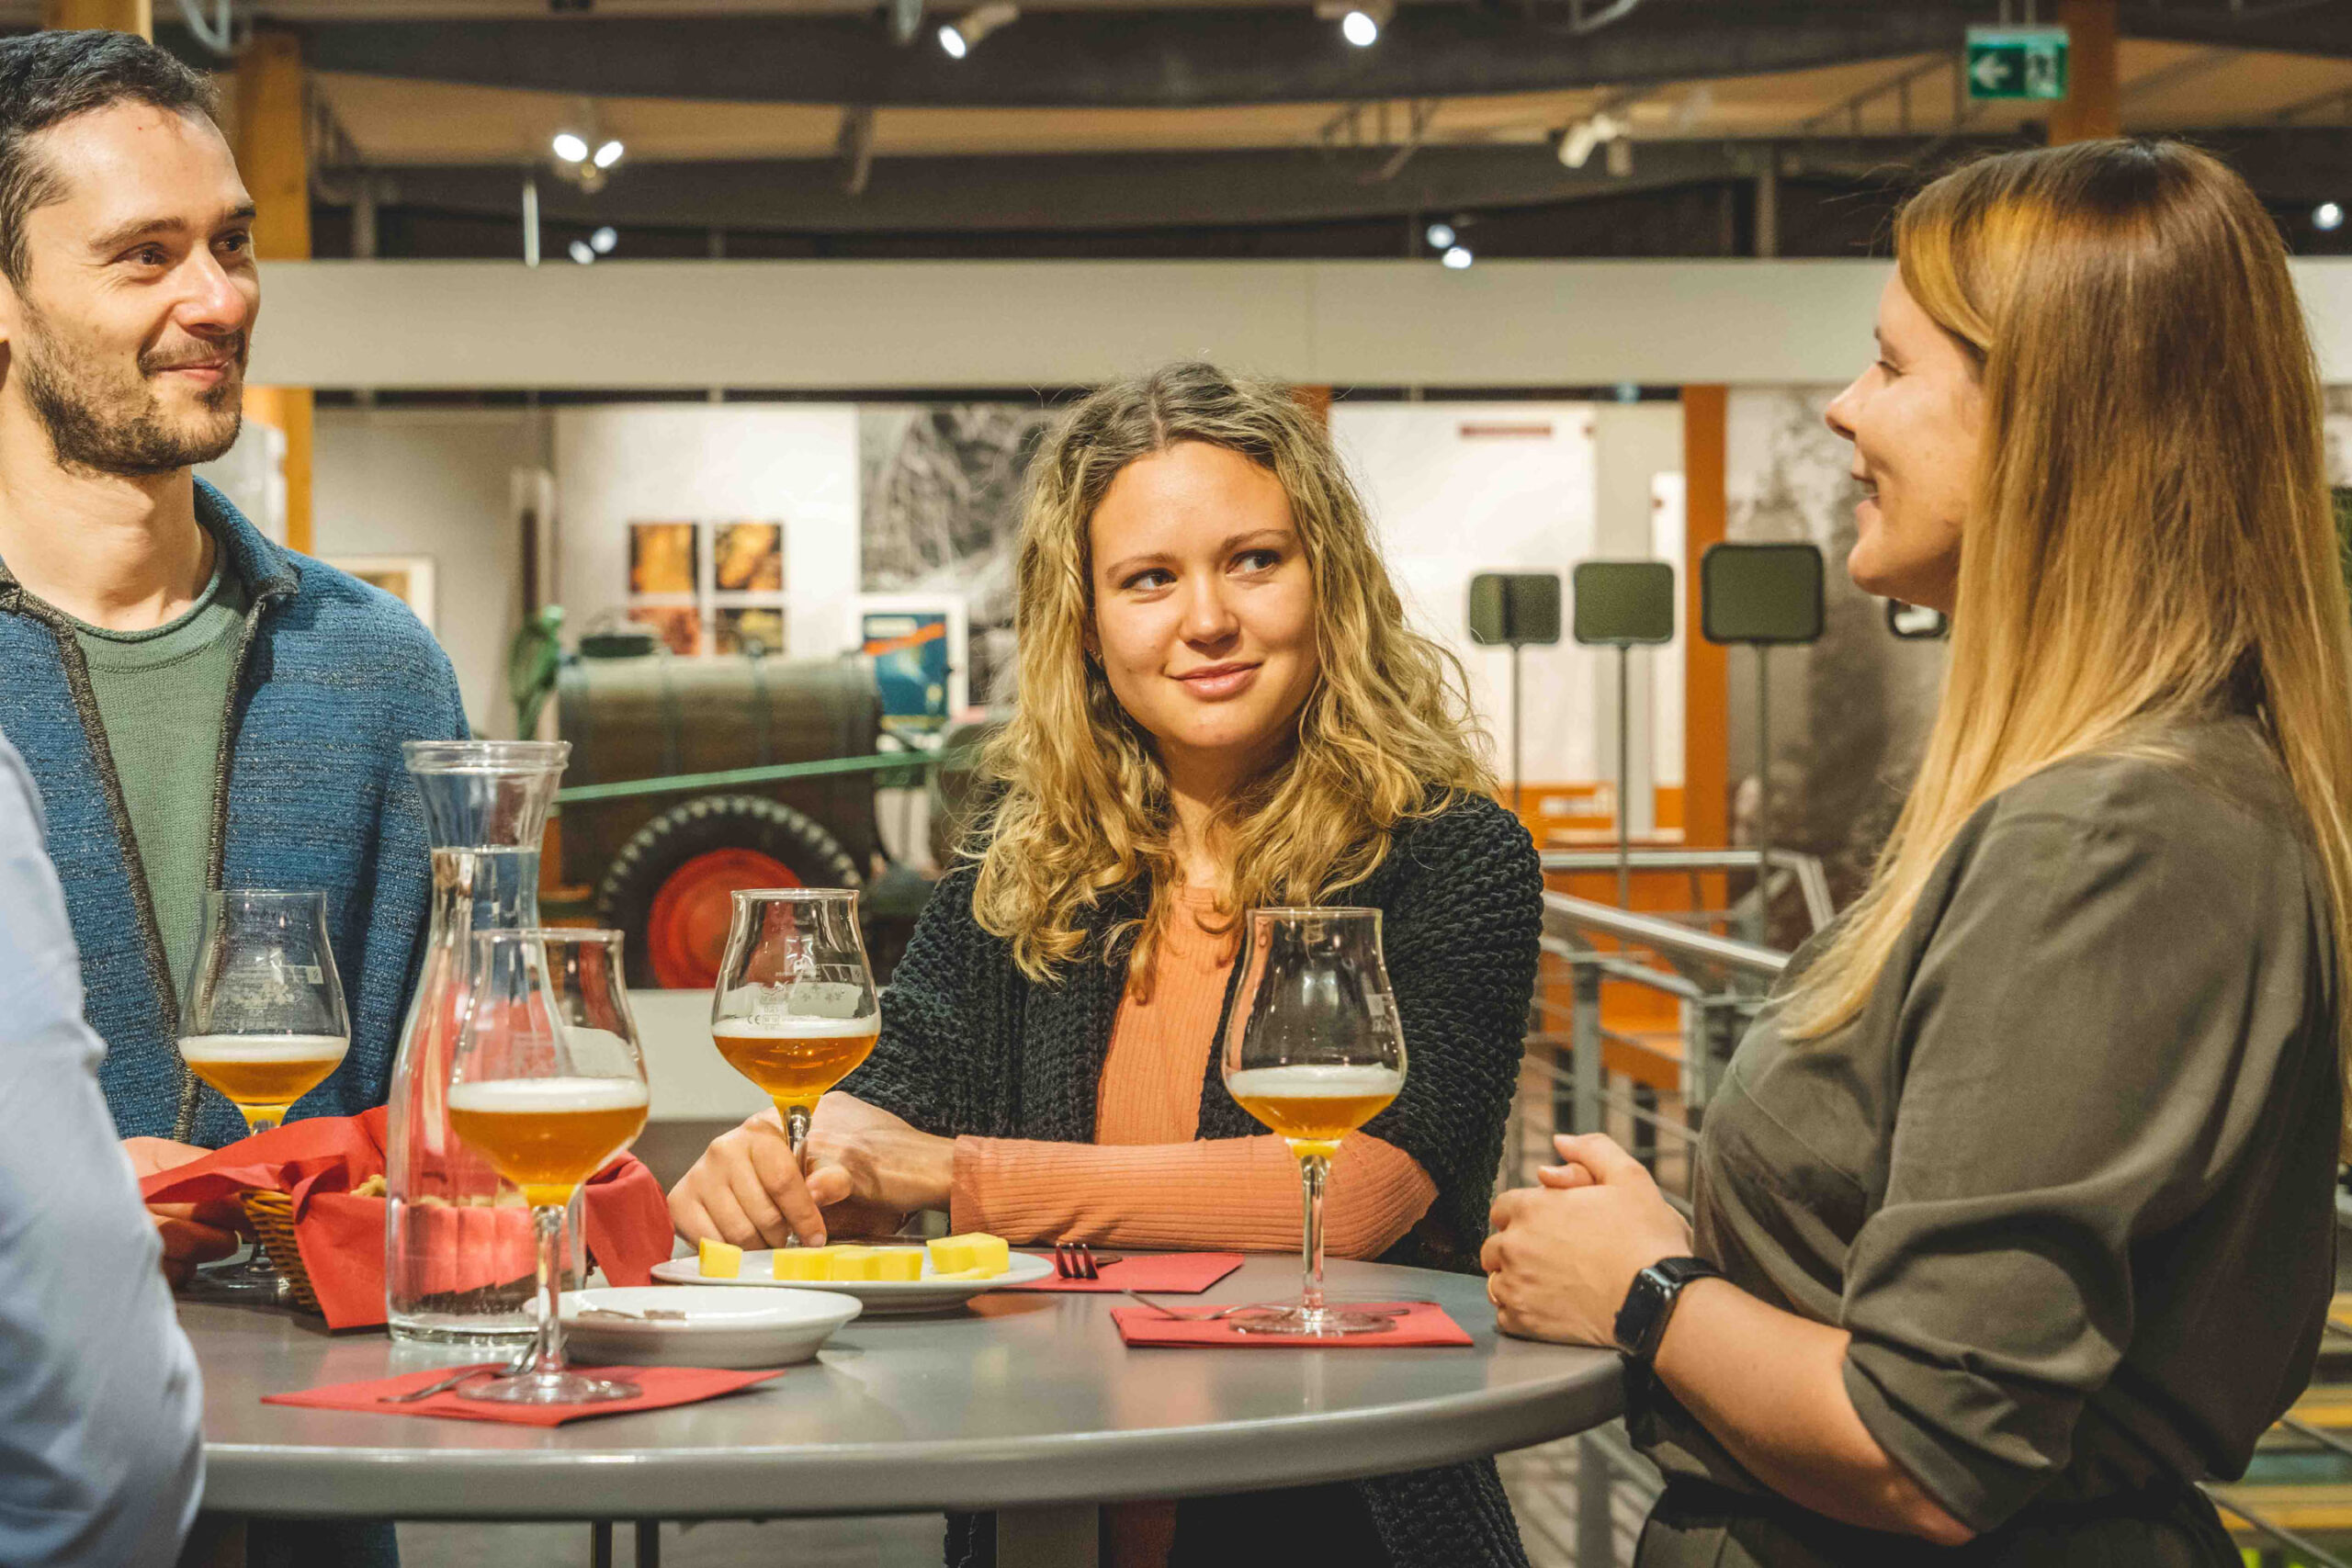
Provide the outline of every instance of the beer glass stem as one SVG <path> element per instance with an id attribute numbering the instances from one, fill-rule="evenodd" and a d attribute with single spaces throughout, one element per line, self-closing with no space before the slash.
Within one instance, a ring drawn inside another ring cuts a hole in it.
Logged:
<path id="1" fill-rule="evenodd" d="M 794 1104 L 782 1108 L 790 1148 L 797 1163 L 802 1160 L 804 1147 L 811 1122 L 811 1111 L 807 1105 Z"/>
<path id="2" fill-rule="evenodd" d="M 1319 1314 L 1325 1307 L 1323 1290 L 1324 1264 L 1323 1218 L 1330 1160 L 1327 1155 L 1302 1153 L 1299 1156 L 1304 1201 L 1303 1282 L 1300 1307 L 1303 1314 Z"/>
<path id="3" fill-rule="evenodd" d="M 247 1128 L 249 1136 L 275 1130 L 281 1124 L 281 1114 L 265 1111 L 246 1110 L 241 1107 Z"/>
<path id="4" fill-rule="evenodd" d="M 562 1246 L 567 1205 L 535 1205 L 533 1212 L 537 1245 L 537 1271 L 541 1311 L 529 1372 L 543 1379 L 560 1376 L 565 1370 L 560 1311 L 560 1293 L 564 1274 Z"/>

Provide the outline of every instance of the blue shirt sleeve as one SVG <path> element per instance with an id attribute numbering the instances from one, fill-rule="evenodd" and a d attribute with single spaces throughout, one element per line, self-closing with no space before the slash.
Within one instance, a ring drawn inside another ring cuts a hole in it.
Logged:
<path id="1" fill-rule="evenodd" d="M 104 1045 L 84 1021 L 79 968 L 61 886 L 45 852 L 38 796 L 18 753 L 0 739 L 0 1105 L 7 1108 L 6 1134 L 0 1137 L 0 1562 L 24 1568 L 170 1565 L 202 1493 L 200 1376 L 160 1269 L 160 1245 L 96 1083 Z"/>

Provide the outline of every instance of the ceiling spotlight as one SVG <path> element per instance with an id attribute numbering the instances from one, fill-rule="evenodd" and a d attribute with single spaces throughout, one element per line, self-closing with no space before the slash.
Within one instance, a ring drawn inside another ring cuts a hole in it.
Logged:
<path id="1" fill-rule="evenodd" d="M 1569 168 L 1581 169 L 1587 163 L 1595 150 L 1623 136 L 1627 128 L 1623 120 L 1611 114 L 1598 113 L 1571 124 L 1562 136 L 1557 152 L 1559 162 Z"/>
<path id="2" fill-rule="evenodd" d="M 1440 221 L 1429 224 L 1425 235 L 1427 243 L 1431 249 L 1442 251 L 1453 246 L 1456 236 L 1455 230 L 1448 223 Z"/>
<path id="3" fill-rule="evenodd" d="M 587 160 L 590 150 L 584 138 L 573 131 L 565 130 L 556 133 L 551 141 L 552 151 L 559 159 L 570 164 L 578 164 Z"/>
<path id="4" fill-rule="evenodd" d="M 1378 40 L 1381 29 L 1379 21 L 1364 10 L 1350 10 L 1341 20 L 1341 34 L 1349 43 L 1359 48 L 1368 47 Z"/>
<path id="5" fill-rule="evenodd" d="M 625 144 L 618 139 L 607 139 L 596 150 L 594 156 L 594 167 L 608 170 L 616 164 L 625 154 Z"/>
<path id="6" fill-rule="evenodd" d="M 1441 257 L 1442 263 L 1447 269 L 1459 270 L 1469 268 L 1475 259 L 1471 251 L 1465 246 L 1456 243 L 1446 249 Z"/>
<path id="7" fill-rule="evenodd" d="M 956 21 L 941 26 L 936 35 L 942 50 L 952 59 L 962 60 L 991 32 L 1016 18 L 1019 14 L 1017 6 L 1003 0 L 991 0 L 989 4 L 981 5 Z"/>
<path id="8" fill-rule="evenodd" d="M 2312 220 L 2315 228 L 2323 231 L 2333 231 L 2343 224 L 2345 218 L 2345 209 L 2334 200 L 2321 203 L 2313 211 Z"/>
<path id="9" fill-rule="evenodd" d="M 601 255 L 609 254 L 616 247 L 617 232 L 614 227 L 607 225 L 599 228 L 593 232 L 588 241 L 589 245 L 594 253 Z"/>
<path id="10" fill-rule="evenodd" d="M 592 264 L 596 260 L 596 252 L 585 242 L 575 239 L 569 243 L 568 250 L 569 254 L 575 262 L 584 265 Z"/>

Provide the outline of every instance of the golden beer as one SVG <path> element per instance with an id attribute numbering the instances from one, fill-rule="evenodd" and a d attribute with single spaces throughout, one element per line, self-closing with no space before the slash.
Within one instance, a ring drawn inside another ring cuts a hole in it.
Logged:
<path id="1" fill-rule="evenodd" d="M 795 1018 L 773 1021 L 729 1019 L 714 1025 L 714 1039 L 724 1060 L 768 1094 L 783 1113 L 796 1107 L 811 1111 L 820 1099 L 867 1059 L 878 1037 L 878 1014 L 852 1019 Z"/>
<path id="2" fill-rule="evenodd" d="M 1289 1140 L 1295 1154 L 1330 1156 L 1341 1139 L 1386 1109 L 1402 1088 L 1402 1073 L 1384 1066 L 1299 1065 L 1246 1069 L 1227 1076 L 1227 1087 L 1238 1103 L 1269 1129 Z"/>
<path id="3" fill-rule="evenodd" d="M 342 1036 L 284 1034 L 216 1034 L 186 1037 L 179 1042 L 180 1055 L 191 1071 L 237 1106 L 250 1126 L 259 1119 L 279 1122 L 294 1101 L 324 1081 L 344 1060 L 349 1043 Z"/>
<path id="4" fill-rule="evenodd" d="M 614 1078 L 553 1077 L 534 1079 L 503 1079 L 453 1084 L 448 1096 L 450 1125 L 459 1137 L 482 1155 L 503 1178 L 521 1188 L 533 1206 L 559 1206 L 568 1203 L 572 1191 L 638 1135 L 648 1117 L 648 1091 L 644 1082 Z"/>

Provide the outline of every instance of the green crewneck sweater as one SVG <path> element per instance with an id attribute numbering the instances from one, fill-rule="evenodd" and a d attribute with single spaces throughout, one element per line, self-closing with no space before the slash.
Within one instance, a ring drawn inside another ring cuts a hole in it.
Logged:
<path id="1" fill-rule="evenodd" d="M 157 919 L 175 992 L 182 994 L 194 954 L 209 871 L 208 863 L 215 772 L 236 650 L 248 602 L 244 588 L 216 554 L 216 568 L 202 595 L 186 614 L 157 628 L 123 633 L 74 622 Z"/>

